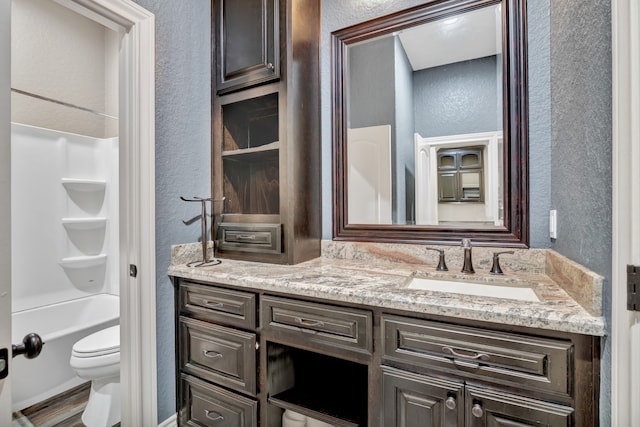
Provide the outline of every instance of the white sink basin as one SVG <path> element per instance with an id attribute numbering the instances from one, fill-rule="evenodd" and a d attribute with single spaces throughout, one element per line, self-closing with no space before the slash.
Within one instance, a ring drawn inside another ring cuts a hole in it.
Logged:
<path id="1" fill-rule="evenodd" d="M 434 291 L 438 292 L 490 297 L 509 299 L 523 301 L 528 301 L 539 302 L 540 300 L 534 291 L 529 286 L 501 285 L 497 285 L 474 282 L 457 281 L 436 279 L 432 279 L 417 277 L 412 277 L 409 282 L 408 289 Z"/>

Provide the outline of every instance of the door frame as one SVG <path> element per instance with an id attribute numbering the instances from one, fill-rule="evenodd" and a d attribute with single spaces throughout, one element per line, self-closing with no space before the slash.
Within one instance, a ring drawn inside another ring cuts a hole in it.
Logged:
<path id="1" fill-rule="evenodd" d="M 627 310 L 626 264 L 640 265 L 640 178 L 640 172 L 637 167 L 640 162 L 640 125 L 637 120 L 640 114 L 640 6 L 636 0 L 613 0 L 612 5 L 612 115 L 613 122 L 612 171 L 613 186 L 612 213 L 612 325 L 611 407 L 612 425 L 640 425 L 640 367 L 634 361 L 640 360 L 640 313 Z"/>
<path id="2" fill-rule="evenodd" d="M 0 198 L 4 199 L 0 206 L 0 324 L 5 326 L 0 328 L 0 348 L 11 349 L 11 205 L 5 201 L 10 199 L 11 170 L 10 159 L 10 110 L 11 94 L 10 90 L 11 76 L 10 56 L 11 48 L 10 42 L 11 36 L 11 0 L 0 0 L 0 156 Z M 11 393 L 10 380 L 0 380 L 0 425 L 11 423 Z M 11 372 L 11 357 L 8 358 L 9 372 Z"/>
<path id="3" fill-rule="evenodd" d="M 155 16 L 130 0 L 54 0 L 62 5 L 121 33 L 122 37 L 119 56 L 119 66 L 120 216 L 120 269 L 121 375 L 122 425 L 157 426 L 157 372 L 156 368 L 155 213 Z M 3 29 L 0 35 L 0 48 L 3 60 L 0 64 L 0 120 L 8 125 L 0 128 L 10 129 L 10 13 L 3 14 Z M 10 266 L 10 247 L 10 222 L 5 220 L 11 216 L 6 213 L 9 204 L 5 204 L 0 214 L 3 223 L 0 227 L 2 267 Z M 3 160 L 0 170 L 6 171 L 0 176 L 0 190 L 8 197 L 10 193 L 10 169 Z M 1 135 L 5 142 L 1 148 L 3 155 L 10 152 L 10 135 L 8 130 Z M 1 0 L 1 10 L 10 12 L 11 0 Z M 2 268 L 1 279 L 10 281 L 10 268 Z M 2 402 L 11 398 L 10 387 L 4 386 L 6 393 L 0 394 Z M 137 266 L 137 277 L 129 277 L 129 267 L 132 263 Z M 6 300 L 0 293 L 0 308 L 5 309 Z M 0 422 L 5 422 L 5 412 L 0 414 Z M 4 337 L 0 337 L 0 344 L 5 344 Z"/>

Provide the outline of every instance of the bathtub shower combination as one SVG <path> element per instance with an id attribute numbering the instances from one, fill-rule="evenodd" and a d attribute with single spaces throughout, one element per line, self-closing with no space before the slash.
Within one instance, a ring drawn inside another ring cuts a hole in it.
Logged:
<path id="1" fill-rule="evenodd" d="M 12 187 L 11 191 L 12 233 L 12 341 L 19 344 L 26 334 L 33 332 L 40 335 L 45 344 L 39 356 L 33 360 L 17 357 L 13 360 L 12 383 L 13 393 L 12 410 L 17 411 L 85 382 L 69 365 L 74 344 L 88 335 L 119 323 L 118 244 L 118 138 L 101 139 L 13 123 L 12 128 Z"/>
<path id="2" fill-rule="evenodd" d="M 99 294 L 70 301 L 58 303 L 16 313 L 12 317 L 12 336 L 15 342 L 21 341 L 22 337 L 33 331 L 37 331 L 45 343 L 41 354 L 35 359 L 16 357 L 13 361 L 12 370 L 13 410 L 17 411 L 74 387 L 86 381 L 78 377 L 69 362 L 73 345 L 81 339 L 104 328 L 118 324 L 119 300 L 118 296 L 106 294 Z"/>

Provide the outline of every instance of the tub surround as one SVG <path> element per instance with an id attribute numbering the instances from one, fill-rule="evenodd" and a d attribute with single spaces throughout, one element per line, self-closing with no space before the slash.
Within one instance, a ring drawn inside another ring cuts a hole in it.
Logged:
<path id="1" fill-rule="evenodd" d="M 412 273 L 433 274 L 437 263 L 437 253 L 425 250 L 423 245 L 400 245 L 323 241 L 323 256 L 300 264 L 284 266 L 224 259 L 218 266 L 191 269 L 184 264 L 202 258 L 201 244 L 175 245 L 172 250 L 172 262 L 168 274 L 172 276 L 244 288 L 317 298 L 333 302 L 341 302 L 494 323 L 597 336 L 604 335 L 604 321 L 600 315 L 602 278 L 552 251 L 541 249 L 515 250 L 514 255 L 501 256 L 501 264 L 506 274 L 499 280 L 511 278 L 535 283 L 533 289 L 542 301 L 525 303 L 521 301 L 447 293 L 407 289 L 408 278 Z M 495 282 L 496 277 L 488 274 L 493 253 L 497 248 L 474 248 L 475 281 Z M 444 247 L 450 272 L 442 274 L 449 280 L 462 277 L 458 272 L 462 262 L 462 248 L 449 246 Z"/>

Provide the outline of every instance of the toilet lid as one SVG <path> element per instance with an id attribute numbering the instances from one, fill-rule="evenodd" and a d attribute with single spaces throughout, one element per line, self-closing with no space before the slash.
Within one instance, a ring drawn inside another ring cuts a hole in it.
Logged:
<path id="1" fill-rule="evenodd" d="M 73 355 L 77 357 L 91 357 L 110 354 L 119 352 L 120 348 L 120 343 L 119 324 L 99 331 L 83 338 L 74 344 L 73 349 Z"/>

